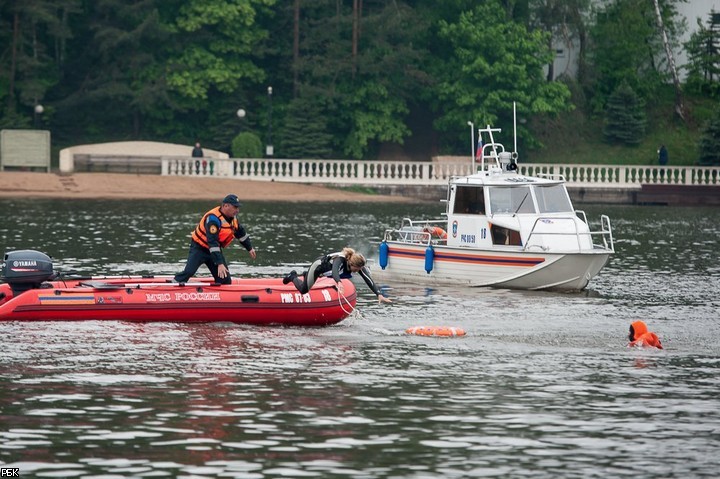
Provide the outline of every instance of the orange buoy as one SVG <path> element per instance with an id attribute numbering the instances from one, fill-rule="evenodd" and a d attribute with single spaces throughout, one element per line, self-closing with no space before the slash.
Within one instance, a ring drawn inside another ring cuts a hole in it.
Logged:
<path id="1" fill-rule="evenodd" d="M 445 326 L 417 326 L 406 329 L 406 333 L 408 334 L 424 336 L 436 336 L 445 337 L 464 336 L 466 333 L 462 328 Z"/>

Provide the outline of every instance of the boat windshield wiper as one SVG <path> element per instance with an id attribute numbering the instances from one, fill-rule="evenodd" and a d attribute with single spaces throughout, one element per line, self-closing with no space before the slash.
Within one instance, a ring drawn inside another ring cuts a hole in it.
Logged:
<path id="1" fill-rule="evenodd" d="M 522 200 L 513 214 L 513 217 L 515 217 L 524 203 L 529 194 L 529 192 L 526 192 L 526 193 Z"/>

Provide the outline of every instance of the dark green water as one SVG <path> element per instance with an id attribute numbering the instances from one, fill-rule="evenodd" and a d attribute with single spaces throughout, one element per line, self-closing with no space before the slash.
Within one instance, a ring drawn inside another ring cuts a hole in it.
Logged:
<path id="1" fill-rule="evenodd" d="M 604 212 L 612 218 L 617 254 L 586 291 L 577 294 L 385 285 L 393 305 L 379 305 L 360 282 L 359 314 L 336 326 L 322 329 L 254 328 L 221 323 L 205 325 L 107 323 L 0 323 L 0 464 L 21 468 L 21 477 L 227 477 L 250 478 L 307 477 L 398 478 L 505 477 L 577 478 L 716 477 L 720 462 L 720 313 L 720 260 L 717 253 L 720 228 L 720 209 L 596 207 L 585 209 L 592 220 Z M 59 270 L 101 274 L 138 273 L 173 274 L 184 266 L 190 229 L 212 203 L 176 201 L 1 201 L 0 250 L 37 249 L 52 255 Z M 254 262 L 241 247 L 228 252 L 233 275 L 274 276 L 309 262 L 320 253 L 350 245 L 372 256 L 385 227 L 397 225 L 402 217 L 438 216 L 441 205 L 247 203 L 241 212 L 259 254 Z M 666 350 L 638 350 L 625 347 L 628 324 L 642 318 L 661 337 Z M 469 334 L 457 340 L 405 336 L 405 328 L 423 323 L 462 326 Z"/>

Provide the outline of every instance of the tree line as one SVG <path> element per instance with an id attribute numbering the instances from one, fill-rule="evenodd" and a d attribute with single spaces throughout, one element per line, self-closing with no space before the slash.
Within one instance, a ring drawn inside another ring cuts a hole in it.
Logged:
<path id="1" fill-rule="evenodd" d="M 394 144 L 436 153 L 459 153 L 467 151 L 467 120 L 511 129 L 513 101 L 520 119 L 557 115 L 575 108 L 570 90 L 581 90 L 584 106 L 598 116 L 623 106 L 610 98 L 636 94 L 639 106 L 653 101 L 658 89 L 677 78 L 668 49 L 686 48 L 690 59 L 685 85 L 676 85 L 681 103 L 683 87 L 713 98 L 718 96 L 717 32 L 708 21 L 685 47 L 676 43 L 686 25 L 677 12 L 677 0 L 334 0 L 0 0 L 0 128 L 50 128 L 56 145 L 137 139 L 188 143 L 199 140 L 207 147 L 250 155 L 262 155 L 261 145 L 273 144 L 275 156 L 285 158 L 375 158 L 384 145 Z M 579 53 L 576 75 L 554 77 L 555 44 L 570 42 Z M 532 147 L 535 140 L 528 121 L 519 122 L 519 137 Z M 619 141 L 609 128 L 608 141 Z"/>

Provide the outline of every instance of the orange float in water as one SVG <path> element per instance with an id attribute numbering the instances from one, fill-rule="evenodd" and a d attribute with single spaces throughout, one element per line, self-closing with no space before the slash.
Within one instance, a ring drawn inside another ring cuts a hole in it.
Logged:
<path id="1" fill-rule="evenodd" d="M 409 334 L 425 336 L 438 336 L 445 337 L 464 336 L 466 333 L 462 328 L 445 326 L 417 326 L 406 329 L 406 333 Z"/>

